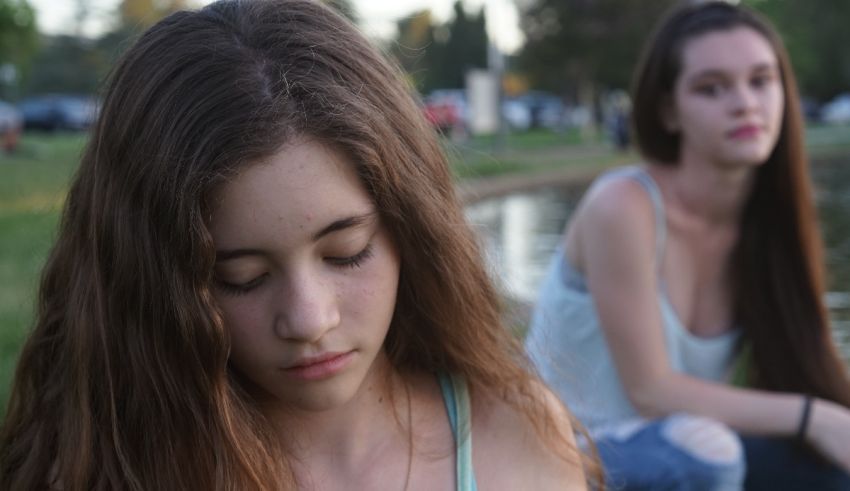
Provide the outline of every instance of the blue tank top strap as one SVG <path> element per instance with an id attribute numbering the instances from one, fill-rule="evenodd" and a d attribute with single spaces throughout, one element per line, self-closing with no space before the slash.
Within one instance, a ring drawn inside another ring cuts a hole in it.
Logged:
<path id="1" fill-rule="evenodd" d="M 477 487 L 473 470 L 472 459 L 471 415 L 468 389 L 464 379 L 446 374 L 439 374 L 438 379 L 455 441 L 456 453 L 456 478 L 458 491 L 476 491 Z"/>

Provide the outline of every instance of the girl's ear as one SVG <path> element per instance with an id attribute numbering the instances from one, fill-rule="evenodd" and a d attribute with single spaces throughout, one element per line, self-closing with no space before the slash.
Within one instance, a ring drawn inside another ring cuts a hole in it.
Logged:
<path id="1" fill-rule="evenodd" d="M 680 127 L 677 110 L 672 96 L 668 95 L 663 99 L 659 109 L 659 114 L 663 127 L 670 133 L 675 134 L 679 132 Z"/>

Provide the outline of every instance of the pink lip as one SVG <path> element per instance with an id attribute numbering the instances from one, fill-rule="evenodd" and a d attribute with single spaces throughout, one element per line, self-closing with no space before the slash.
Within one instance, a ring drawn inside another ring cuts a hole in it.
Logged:
<path id="1" fill-rule="evenodd" d="M 760 126 L 754 125 L 742 125 L 732 130 L 727 133 L 727 137 L 731 139 L 750 139 L 756 137 L 762 130 Z"/>
<path id="2" fill-rule="evenodd" d="M 344 369 L 349 363 L 353 359 L 354 351 L 347 352 L 333 352 L 311 357 L 301 359 L 284 369 L 285 373 L 295 378 L 303 380 L 318 380 L 330 377 Z"/>

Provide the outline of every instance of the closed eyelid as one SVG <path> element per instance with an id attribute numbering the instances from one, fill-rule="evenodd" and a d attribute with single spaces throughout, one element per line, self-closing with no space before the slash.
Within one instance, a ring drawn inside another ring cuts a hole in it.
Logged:
<path id="1" fill-rule="evenodd" d="M 378 212 L 371 211 L 366 213 L 355 215 L 336 220 L 332 222 L 317 232 L 311 237 L 312 241 L 317 242 L 321 239 L 336 232 L 364 228 L 370 226 L 375 226 L 378 222 Z M 268 257 L 270 253 L 266 250 L 254 248 L 236 248 L 234 249 L 221 249 L 216 251 L 216 263 L 220 264 L 242 258 L 249 257 Z"/>

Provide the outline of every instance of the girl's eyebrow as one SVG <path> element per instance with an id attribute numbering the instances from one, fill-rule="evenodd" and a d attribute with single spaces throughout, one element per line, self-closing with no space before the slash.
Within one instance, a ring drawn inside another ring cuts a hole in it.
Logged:
<path id="1" fill-rule="evenodd" d="M 722 78 L 728 76 L 728 72 L 723 70 L 715 69 L 708 69 L 696 73 L 687 78 L 691 82 L 703 78 L 709 78 L 713 77 Z M 749 72 L 755 72 L 774 71 L 778 69 L 777 65 L 773 63 L 764 62 L 756 64 L 749 68 Z"/>
<path id="2" fill-rule="evenodd" d="M 319 231 L 313 236 L 313 240 L 316 241 L 329 234 L 337 231 L 349 228 L 361 226 L 374 222 L 377 217 L 377 213 L 373 211 L 368 213 L 360 215 L 356 215 L 340 219 L 333 222 Z"/>
<path id="3" fill-rule="evenodd" d="M 332 233 L 342 230 L 366 225 L 374 222 L 377 217 L 377 212 L 372 211 L 364 214 L 351 216 L 339 219 L 334 221 L 313 235 L 312 240 L 317 241 L 323 237 Z M 241 248 L 237 249 L 225 249 L 216 251 L 216 262 L 223 262 L 247 256 L 261 256 L 265 254 L 264 250 L 248 248 Z"/>

